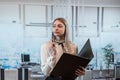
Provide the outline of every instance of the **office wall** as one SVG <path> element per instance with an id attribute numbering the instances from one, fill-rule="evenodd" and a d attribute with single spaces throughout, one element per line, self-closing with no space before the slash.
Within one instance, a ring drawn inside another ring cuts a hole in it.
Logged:
<path id="1" fill-rule="evenodd" d="M 54 18 L 57 17 L 62 16 L 66 18 L 69 21 L 71 34 L 71 38 L 77 45 L 78 43 L 79 50 L 81 49 L 87 39 L 90 37 L 93 50 L 95 57 L 91 63 L 91 64 L 96 65 L 97 65 L 99 69 L 99 62 L 102 61 L 104 55 L 101 49 L 101 48 L 110 43 L 111 43 L 116 53 L 120 53 L 120 49 L 119 45 L 120 41 L 119 37 L 120 35 L 120 22 L 119 24 L 120 19 L 119 14 L 116 16 L 118 17 L 116 21 L 119 21 L 113 24 L 117 25 L 118 28 L 112 29 L 108 26 L 109 29 L 104 28 L 105 24 L 103 26 L 102 20 L 103 20 L 102 16 L 102 12 L 103 8 L 109 10 L 106 8 L 120 7 L 119 5 L 120 1 L 118 0 L 91 0 L 83 0 L 85 1 L 79 0 L 72 0 L 70 1 L 66 0 L 62 0 L 62 1 L 60 5 L 63 3 L 68 5 L 68 7 L 63 7 L 62 6 L 62 11 L 64 8 L 67 9 L 63 11 L 64 15 L 59 14 L 59 16 L 57 12 L 59 11 L 60 13 L 60 6 L 57 6 L 57 9 L 54 8 L 54 14 L 55 16 L 52 15 L 51 10 L 51 5 L 57 5 L 60 1 L 61 0 L 56 1 L 44 0 L 45 1 L 39 0 L 27 0 L 23 1 L 23 0 L 18 1 L 14 0 L 8 1 L 10 0 L 0 0 L 0 8 L 1 12 L 0 17 L 1 17 L 0 22 L 0 54 L 0 63 L 6 65 L 3 67 L 8 67 L 12 66 L 13 68 L 19 66 L 18 64 L 21 63 L 20 56 L 21 53 L 26 53 L 31 55 L 31 61 L 34 62 L 39 62 L 40 64 L 40 48 L 41 44 L 42 44 L 50 39 L 51 35 L 50 33 L 49 35 L 50 29 L 50 27 L 45 27 L 44 28 L 45 24 L 35 25 L 28 24 L 32 21 L 36 23 L 47 23 L 45 22 L 51 23 Z M 83 34 L 80 27 L 79 21 L 81 21 L 81 16 L 77 16 L 79 17 L 79 19 L 75 18 L 76 14 L 76 11 L 73 11 L 74 15 L 72 15 L 70 5 L 73 6 L 74 10 L 77 8 L 82 9 L 84 12 L 83 8 L 89 11 L 93 10 L 93 11 L 97 12 L 96 17 L 91 11 L 89 16 L 89 14 L 84 15 L 85 16 L 87 15 L 87 18 L 82 22 L 87 22 L 86 20 L 90 19 L 89 21 L 94 20 L 91 16 L 96 18 L 98 19 L 94 19 L 99 22 L 93 22 L 93 24 L 97 25 L 97 29 L 95 26 L 95 28 L 93 27 L 92 29 L 95 29 L 96 33 L 91 32 L 95 30 L 91 30 L 90 32 L 91 26 L 87 29 L 83 29 Z M 110 22 L 109 19 L 113 19 L 115 19 L 109 15 L 111 17 L 110 18 L 108 16 L 104 18 L 105 23 L 107 24 L 111 24 L 112 20 Z M 44 27 L 37 27 L 35 26 L 40 26 L 41 25 Z M 31 9 L 35 11 L 31 12 Z M 42 10 L 42 12 L 37 10 Z M 46 5 L 50 5 L 46 7 Z M 115 14 L 119 13 L 120 12 L 115 13 Z M 77 25 L 76 21 L 78 21 Z M 74 27 L 74 25 L 76 26 L 78 27 Z M 107 11 L 106 14 L 104 15 L 107 15 Z M 42 16 L 38 15 L 41 14 Z M 45 11 L 48 10 L 48 12 Z M 78 6 L 80 7 L 75 7 Z M 73 16 L 74 18 L 71 17 Z M 109 21 L 108 23 L 106 22 Z"/>

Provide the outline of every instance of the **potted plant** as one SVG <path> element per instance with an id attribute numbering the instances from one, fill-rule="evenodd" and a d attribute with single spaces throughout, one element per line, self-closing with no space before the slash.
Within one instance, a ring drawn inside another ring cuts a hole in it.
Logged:
<path id="1" fill-rule="evenodd" d="M 114 62 L 114 54 L 112 44 L 108 43 L 110 44 L 108 44 L 103 48 L 102 49 L 104 53 L 104 59 L 106 66 L 106 68 L 109 68 L 110 64 Z"/>

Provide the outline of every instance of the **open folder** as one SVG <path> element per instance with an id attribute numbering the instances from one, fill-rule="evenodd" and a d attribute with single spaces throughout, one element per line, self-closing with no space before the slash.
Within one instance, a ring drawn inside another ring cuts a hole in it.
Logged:
<path id="1" fill-rule="evenodd" d="M 76 69 L 81 68 L 78 66 L 81 66 L 85 68 L 86 68 L 89 63 L 93 58 L 94 57 L 90 43 L 90 40 L 88 39 L 83 47 L 77 56 L 76 55 L 72 55 L 67 53 L 63 53 L 63 54 L 60 58 L 58 62 L 51 73 L 52 76 L 55 76 L 68 79 L 69 78 L 74 80 L 77 76 L 75 74 Z"/>

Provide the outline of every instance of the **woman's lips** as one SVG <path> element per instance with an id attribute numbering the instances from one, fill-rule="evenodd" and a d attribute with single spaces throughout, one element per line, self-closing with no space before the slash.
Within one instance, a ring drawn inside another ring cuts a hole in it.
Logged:
<path id="1" fill-rule="evenodd" d="M 55 32 L 53 33 L 58 34 L 60 32 Z"/>

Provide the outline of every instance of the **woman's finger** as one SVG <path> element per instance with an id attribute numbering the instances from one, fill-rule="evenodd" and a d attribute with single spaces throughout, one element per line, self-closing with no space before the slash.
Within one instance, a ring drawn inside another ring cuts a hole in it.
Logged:
<path id="1" fill-rule="evenodd" d="M 85 69 L 83 70 L 77 69 L 75 72 L 76 75 L 78 76 L 85 75 Z"/>

